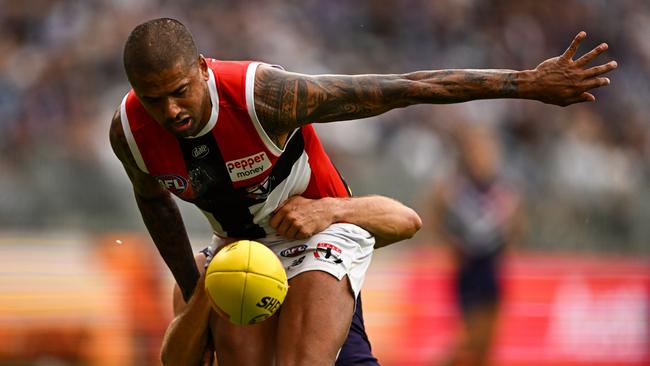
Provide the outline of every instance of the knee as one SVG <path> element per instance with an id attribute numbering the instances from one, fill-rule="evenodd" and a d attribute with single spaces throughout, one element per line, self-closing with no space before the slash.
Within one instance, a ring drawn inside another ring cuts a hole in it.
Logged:
<path id="1" fill-rule="evenodd" d="M 226 365 L 270 365 L 274 364 L 277 330 L 277 316 L 274 316 L 261 323 L 253 325 L 241 326 L 235 325 L 213 313 L 211 320 L 214 330 L 213 334 L 215 346 L 219 361 Z"/>
<path id="2" fill-rule="evenodd" d="M 235 353 L 239 353 L 246 349 L 246 342 L 256 342 L 245 335 L 245 332 L 241 332 L 230 327 L 225 327 L 222 325 L 217 333 L 213 335 L 215 343 L 217 347 L 217 351 L 221 354 L 230 352 Z M 226 319 L 218 319 L 219 322 L 226 322 Z M 229 328 L 227 330 L 223 328 Z"/>

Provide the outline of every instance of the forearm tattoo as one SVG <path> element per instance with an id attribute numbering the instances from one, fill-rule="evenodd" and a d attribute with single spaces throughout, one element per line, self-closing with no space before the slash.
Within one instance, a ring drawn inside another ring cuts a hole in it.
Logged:
<path id="1" fill-rule="evenodd" d="M 503 84 L 501 89 L 503 93 L 503 97 L 518 97 L 519 90 L 516 78 L 516 74 L 510 73 L 504 76 Z"/>
<path id="2" fill-rule="evenodd" d="M 516 72 L 505 70 L 456 70 L 422 71 L 400 75 L 326 75 L 312 76 L 290 73 L 268 68 L 261 68 L 257 71 L 255 83 L 255 109 L 262 124 L 270 135 L 285 133 L 303 124 L 356 119 L 377 115 L 392 109 L 420 103 L 456 103 L 475 99 L 516 97 L 518 93 L 518 81 Z"/>
<path id="3" fill-rule="evenodd" d="M 360 76 L 347 76 L 343 75 L 331 76 L 305 77 L 304 75 L 283 73 L 279 75 L 272 70 L 258 70 L 255 83 L 255 90 L 256 112 L 261 122 L 270 134 L 280 134 L 307 123 L 313 123 L 362 118 L 382 113 L 390 109 L 387 103 L 386 88 L 381 86 L 381 80 L 375 78 Z"/>

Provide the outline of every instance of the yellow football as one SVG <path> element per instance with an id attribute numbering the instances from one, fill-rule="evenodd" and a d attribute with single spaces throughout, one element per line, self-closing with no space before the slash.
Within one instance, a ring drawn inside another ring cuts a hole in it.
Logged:
<path id="1" fill-rule="evenodd" d="M 243 325 L 259 323 L 265 320 L 276 312 L 284 300 L 288 289 L 288 283 L 285 271 L 280 261 L 273 251 L 261 243 L 247 240 L 242 240 L 230 244 L 221 249 L 214 257 L 206 270 L 205 287 L 213 306 L 218 313 L 227 318 L 233 323 Z"/>

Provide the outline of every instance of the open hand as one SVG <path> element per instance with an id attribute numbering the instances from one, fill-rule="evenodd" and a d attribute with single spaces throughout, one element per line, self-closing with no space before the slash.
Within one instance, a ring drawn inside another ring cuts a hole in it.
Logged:
<path id="1" fill-rule="evenodd" d="M 541 63 L 533 70 L 534 78 L 534 98 L 545 103 L 565 106 L 576 103 L 595 101 L 595 96 L 588 91 L 593 89 L 610 84 L 609 78 L 601 76 L 617 67 L 617 62 L 613 61 L 586 69 L 587 64 L 603 52 L 608 49 L 608 45 L 604 42 L 576 60 L 572 60 L 580 44 L 586 37 L 586 33 L 582 31 L 576 35 L 568 49 L 560 56 L 549 59 Z"/>

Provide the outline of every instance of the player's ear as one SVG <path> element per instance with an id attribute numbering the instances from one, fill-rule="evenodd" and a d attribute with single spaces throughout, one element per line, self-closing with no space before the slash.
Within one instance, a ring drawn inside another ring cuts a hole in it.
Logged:
<path id="1" fill-rule="evenodd" d="M 198 63 L 199 65 L 200 71 L 202 76 L 205 81 L 209 80 L 208 66 L 206 61 L 203 55 L 199 55 Z"/>

